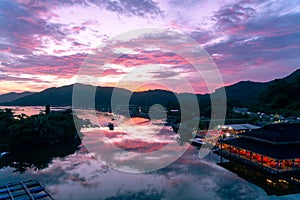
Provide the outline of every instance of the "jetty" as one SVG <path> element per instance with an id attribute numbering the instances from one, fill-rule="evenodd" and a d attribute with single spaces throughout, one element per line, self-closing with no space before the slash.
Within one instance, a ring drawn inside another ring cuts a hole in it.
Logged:
<path id="1" fill-rule="evenodd" d="M 2 185 L 0 185 L 0 200 L 39 200 L 37 199 L 46 200 L 53 200 L 53 199 L 50 195 L 40 183 L 36 180 L 28 180 L 26 181 L 22 181 L 15 183 L 10 183 Z"/>

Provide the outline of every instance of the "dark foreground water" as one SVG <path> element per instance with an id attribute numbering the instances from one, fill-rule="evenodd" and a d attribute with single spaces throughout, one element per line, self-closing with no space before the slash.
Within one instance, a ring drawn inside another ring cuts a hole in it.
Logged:
<path id="1" fill-rule="evenodd" d="M 217 165 L 219 161 L 219 157 L 211 153 L 201 160 L 198 155 L 199 150 L 191 146 L 180 158 L 171 164 L 164 168 L 153 172 L 135 174 L 119 171 L 107 166 L 103 160 L 95 158 L 95 154 L 88 151 L 82 144 L 79 149 L 69 146 L 58 146 L 53 149 L 47 147 L 37 152 L 25 152 L 21 155 L 11 155 L 7 157 L 0 158 L 0 163 L 9 162 L 6 166 L 0 169 L 0 184 L 28 179 L 35 179 L 41 182 L 41 183 L 55 199 L 167 199 L 257 199 L 300 199 L 300 195 L 296 194 L 277 197 L 278 196 L 268 196 L 264 190 L 257 186 L 250 183 L 231 172 Z M 137 149 L 142 147 L 136 142 L 138 138 L 134 138 L 134 143 L 130 142 L 131 134 L 120 134 L 117 127 L 113 132 L 119 133 L 109 135 L 110 139 L 115 141 L 124 148 L 128 150 Z M 94 144 L 95 147 L 100 146 L 104 143 L 99 136 L 97 129 L 86 129 L 83 138 L 85 144 Z M 152 136 L 150 141 L 159 141 L 163 142 L 171 140 L 174 135 L 169 133 L 165 134 L 159 134 Z M 145 136 L 141 135 L 137 141 L 145 140 Z M 119 142 L 126 139 L 125 145 Z M 102 114 L 98 117 L 102 119 Z M 168 132 L 168 127 L 164 130 Z M 143 125 L 140 121 L 138 124 Z"/>

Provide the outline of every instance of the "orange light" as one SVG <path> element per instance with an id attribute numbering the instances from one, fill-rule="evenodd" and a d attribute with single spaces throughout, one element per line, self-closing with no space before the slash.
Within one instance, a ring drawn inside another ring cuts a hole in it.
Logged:
<path id="1" fill-rule="evenodd" d="M 134 90 L 134 92 L 141 92 L 145 91 L 158 89 L 165 90 L 170 90 L 170 89 L 160 84 L 153 83 L 151 84 L 146 84 L 141 86 Z"/>

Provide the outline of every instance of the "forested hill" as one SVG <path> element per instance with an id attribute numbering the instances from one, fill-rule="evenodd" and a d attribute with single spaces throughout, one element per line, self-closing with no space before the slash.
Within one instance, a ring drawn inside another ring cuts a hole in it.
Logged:
<path id="1" fill-rule="evenodd" d="M 268 86 L 267 90 L 261 93 L 259 97 L 260 102 L 257 106 L 257 108 L 269 113 L 273 113 L 275 112 L 290 115 L 300 116 L 300 75 L 296 75 L 298 76 L 293 76 L 293 78 L 287 79 L 279 79 L 274 81 Z"/>
<path id="2" fill-rule="evenodd" d="M 228 102 L 234 106 L 242 106 L 280 111 L 288 109 L 289 110 L 299 110 L 299 83 L 300 69 L 295 71 L 295 72 L 284 78 L 262 83 L 261 82 L 243 81 L 225 87 Z M 95 95 L 95 102 L 96 106 L 110 107 L 112 91 L 117 91 L 120 99 L 131 97 L 130 103 L 137 105 L 149 105 L 156 104 L 175 106 L 175 108 L 178 103 L 175 95 L 181 95 L 187 97 L 192 94 L 174 94 L 173 92 L 162 90 L 153 90 L 142 92 L 137 92 L 133 93 L 130 91 L 125 89 L 109 87 L 97 87 Z M 35 106 L 40 105 L 64 106 L 72 104 L 72 99 L 73 85 L 54 88 L 50 88 L 38 93 L 31 94 L 27 96 L 5 103 L 1 103 L 1 105 Z M 197 99 L 198 97 L 200 107 L 203 108 L 209 106 L 210 98 L 208 94 L 205 95 L 197 94 Z M 90 85 L 81 85 L 83 91 L 91 87 Z"/>

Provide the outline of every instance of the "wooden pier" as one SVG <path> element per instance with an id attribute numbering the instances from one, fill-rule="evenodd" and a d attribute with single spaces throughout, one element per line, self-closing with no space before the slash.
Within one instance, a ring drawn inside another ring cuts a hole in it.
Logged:
<path id="1" fill-rule="evenodd" d="M 38 181 L 34 180 L 30 180 L 26 181 L 22 181 L 17 183 L 10 183 L 3 185 L 0 186 L 0 200 L 39 200 L 37 199 L 46 200 L 53 200 L 53 199 L 47 191 L 41 185 Z"/>

